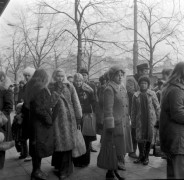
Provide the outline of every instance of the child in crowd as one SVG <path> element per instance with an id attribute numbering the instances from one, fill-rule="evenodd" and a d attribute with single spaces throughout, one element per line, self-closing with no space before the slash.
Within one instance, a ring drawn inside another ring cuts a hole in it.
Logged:
<path id="1" fill-rule="evenodd" d="M 21 111 L 23 103 L 18 103 L 16 107 L 16 116 L 15 114 L 12 126 L 12 130 L 13 138 L 15 141 L 15 146 L 17 150 L 17 152 L 20 152 L 20 156 L 19 159 L 23 159 L 23 156 L 24 152 L 22 152 L 22 148 L 23 150 L 21 142 L 22 140 L 22 124 L 23 118 L 22 120 L 22 115 Z"/>

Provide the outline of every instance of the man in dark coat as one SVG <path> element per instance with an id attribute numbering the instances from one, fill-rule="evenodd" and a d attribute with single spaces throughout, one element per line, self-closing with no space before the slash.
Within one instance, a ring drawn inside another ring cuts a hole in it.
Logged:
<path id="1" fill-rule="evenodd" d="M 139 90 L 138 79 L 143 75 L 148 75 L 148 64 L 146 63 L 142 63 L 144 64 L 137 65 L 137 75 L 136 73 L 133 77 L 129 77 L 127 78 L 126 87 L 129 99 L 129 114 L 131 115 L 132 100 L 134 93 L 138 91 Z M 130 153 L 129 152 L 129 156 L 133 158 L 137 158 L 136 151 L 137 147 L 136 134 L 135 128 L 132 128 L 132 132 L 131 130 L 132 136 L 133 148 L 134 152 Z"/>
<path id="2" fill-rule="evenodd" d="M 96 106 L 98 102 L 97 89 L 97 87 L 94 83 L 90 82 L 89 83 L 88 77 L 89 79 L 89 74 L 87 69 L 83 68 L 81 68 L 79 72 L 81 75 L 82 73 L 82 75 L 84 79 L 84 83 L 88 84 L 93 90 L 94 91 L 95 101 L 93 104 L 93 108 L 95 112 L 94 112 L 96 115 Z M 91 152 L 97 152 L 97 150 L 96 150 L 92 147 L 92 143 L 91 146 Z"/>

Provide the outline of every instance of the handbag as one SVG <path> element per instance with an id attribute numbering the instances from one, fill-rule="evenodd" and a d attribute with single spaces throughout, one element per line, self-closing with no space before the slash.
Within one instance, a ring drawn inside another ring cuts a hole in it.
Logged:
<path id="1" fill-rule="evenodd" d="M 0 151 L 5 151 L 9 149 L 10 149 L 15 146 L 15 141 L 8 141 L 6 142 L 1 142 L 0 145 Z"/>
<path id="2" fill-rule="evenodd" d="M 8 119 L 1 110 L 0 113 L 0 127 L 4 126 L 8 121 Z"/>
<path id="3" fill-rule="evenodd" d="M 94 113 L 87 113 L 89 114 L 84 114 L 83 117 L 82 122 L 83 120 L 82 130 L 82 134 L 86 136 L 96 136 L 96 117 Z"/>
<path id="4" fill-rule="evenodd" d="M 154 138 L 153 151 L 153 156 L 158 157 L 162 157 L 163 156 L 163 152 L 161 151 L 159 139 L 158 134 L 158 129 L 156 129 Z"/>
<path id="5" fill-rule="evenodd" d="M 76 145 L 74 149 L 72 151 L 72 157 L 79 157 L 86 153 L 86 147 L 84 139 L 80 129 L 78 129 L 76 133 Z"/>
<path id="6" fill-rule="evenodd" d="M 111 140 L 107 139 L 106 140 L 102 142 L 102 146 L 101 147 L 100 152 L 97 158 L 97 166 L 100 168 L 110 170 L 117 170 L 118 168 L 118 163 L 116 149 L 115 145 L 113 141 L 113 137 L 112 136 Z"/>

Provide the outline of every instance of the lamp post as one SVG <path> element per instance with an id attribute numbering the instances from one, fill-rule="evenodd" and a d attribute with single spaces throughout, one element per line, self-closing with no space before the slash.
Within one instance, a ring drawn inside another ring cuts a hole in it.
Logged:
<path id="1" fill-rule="evenodd" d="M 138 50 L 137 35 L 137 0 L 134 0 L 134 36 L 133 51 L 133 73 L 136 74 L 137 70 L 136 65 L 137 67 L 138 59 Z"/>

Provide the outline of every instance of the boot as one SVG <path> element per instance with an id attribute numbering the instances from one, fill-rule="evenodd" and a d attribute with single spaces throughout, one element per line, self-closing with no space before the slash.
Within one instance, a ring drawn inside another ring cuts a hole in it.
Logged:
<path id="1" fill-rule="evenodd" d="M 118 180 L 124 180 L 125 178 L 126 177 L 122 177 L 119 175 L 117 170 L 115 170 L 114 173 Z"/>
<path id="2" fill-rule="evenodd" d="M 115 176 L 113 171 L 112 170 L 108 170 L 106 174 L 106 180 L 117 180 L 117 178 Z"/>
<path id="3" fill-rule="evenodd" d="M 144 158 L 144 144 L 142 143 L 138 143 L 139 152 L 139 156 L 137 160 L 134 161 L 135 164 L 138 164 L 143 162 Z"/>
<path id="4" fill-rule="evenodd" d="M 143 165 L 148 165 L 149 161 L 149 155 L 151 144 L 150 142 L 146 142 L 145 149 L 145 158 L 143 162 Z"/>

